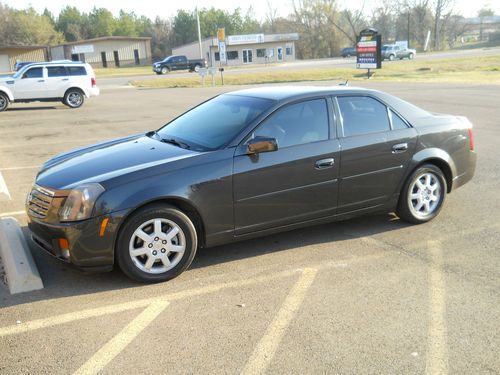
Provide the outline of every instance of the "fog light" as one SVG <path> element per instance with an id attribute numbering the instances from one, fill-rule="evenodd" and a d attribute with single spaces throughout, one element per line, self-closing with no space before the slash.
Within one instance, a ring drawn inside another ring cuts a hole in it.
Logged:
<path id="1" fill-rule="evenodd" d="M 60 238 L 59 237 L 58 242 L 62 257 L 66 259 L 68 259 L 70 258 L 70 254 L 69 249 L 70 249 L 68 240 L 64 238 Z"/>

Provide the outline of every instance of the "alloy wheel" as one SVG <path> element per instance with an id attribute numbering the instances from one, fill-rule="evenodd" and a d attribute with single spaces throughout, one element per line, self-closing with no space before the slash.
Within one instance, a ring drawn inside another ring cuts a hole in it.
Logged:
<path id="1" fill-rule="evenodd" d="M 442 187 L 438 178 L 434 173 L 427 172 L 418 176 L 413 182 L 408 191 L 408 205 L 413 214 L 417 217 L 424 218 L 432 215 L 439 207 L 442 193 Z"/>

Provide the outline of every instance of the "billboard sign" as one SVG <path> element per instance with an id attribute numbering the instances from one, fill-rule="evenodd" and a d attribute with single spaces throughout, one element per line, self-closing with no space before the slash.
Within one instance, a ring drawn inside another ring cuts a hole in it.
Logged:
<path id="1" fill-rule="evenodd" d="M 358 40 L 356 48 L 357 58 L 357 62 L 356 67 L 360 69 L 377 69 L 381 68 L 381 37 L 376 30 L 372 29 L 366 29 L 361 32 Z"/>
<path id="2" fill-rule="evenodd" d="M 249 34 L 245 35 L 232 35 L 227 37 L 227 41 L 228 45 L 249 44 L 264 43 L 264 34 Z"/>
<path id="3" fill-rule="evenodd" d="M 218 42 L 225 42 L 225 28 L 218 28 L 217 34 Z"/>
<path id="4" fill-rule="evenodd" d="M 94 53 L 94 46 L 92 45 L 74 45 L 72 49 L 72 54 L 89 53 Z"/>
<path id="5" fill-rule="evenodd" d="M 221 64 L 224 63 L 224 64 L 227 63 L 226 44 L 223 40 L 221 43 L 220 41 L 218 45 L 219 49 L 219 59 Z"/>

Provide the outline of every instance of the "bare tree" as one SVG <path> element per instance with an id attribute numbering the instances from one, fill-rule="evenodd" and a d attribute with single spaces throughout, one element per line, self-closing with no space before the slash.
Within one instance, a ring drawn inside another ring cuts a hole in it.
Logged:
<path id="1" fill-rule="evenodd" d="M 442 19 L 445 15 L 447 9 L 452 3 L 453 5 L 453 0 L 434 0 L 434 31 L 433 29 L 434 35 L 434 49 L 437 50 L 440 48 L 441 32 L 441 26 L 443 21 Z"/>

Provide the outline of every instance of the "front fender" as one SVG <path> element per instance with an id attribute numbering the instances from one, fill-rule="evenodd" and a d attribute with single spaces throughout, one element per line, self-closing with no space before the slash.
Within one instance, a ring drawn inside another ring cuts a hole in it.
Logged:
<path id="1" fill-rule="evenodd" d="M 14 97 L 11 90 L 5 85 L 4 84 L 0 84 L 0 92 L 1 92 L 5 93 L 11 102 L 14 101 Z"/>

